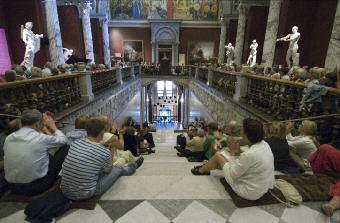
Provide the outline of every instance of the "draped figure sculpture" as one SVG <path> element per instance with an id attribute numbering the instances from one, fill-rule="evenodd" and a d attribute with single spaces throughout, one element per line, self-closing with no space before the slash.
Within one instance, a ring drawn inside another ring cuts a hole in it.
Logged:
<path id="1" fill-rule="evenodd" d="M 228 65 L 232 65 L 233 64 L 234 56 L 234 48 L 232 44 L 230 43 L 229 42 L 227 46 L 225 46 L 226 50 L 227 62 Z"/>
<path id="2" fill-rule="evenodd" d="M 258 42 L 257 44 L 256 40 L 253 40 L 251 45 L 250 46 L 250 54 L 247 61 L 247 66 L 248 64 L 251 68 L 252 67 L 256 65 L 256 60 L 257 52 Z"/>
<path id="3" fill-rule="evenodd" d="M 34 34 L 32 30 L 33 24 L 32 22 L 25 22 L 25 28 L 22 24 L 21 29 L 21 37 L 22 39 L 25 43 L 26 47 L 24 59 L 21 65 L 24 66 L 30 71 L 33 66 L 35 53 L 36 54 L 40 49 L 40 39 L 43 38 L 43 34 Z"/>
<path id="4" fill-rule="evenodd" d="M 292 29 L 292 33 L 287 35 L 287 36 L 277 39 L 277 41 L 289 41 L 289 47 L 287 51 L 286 58 L 286 62 L 288 67 L 290 68 L 293 66 L 299 66 L 299 58 L 300 54 L 298 52 L 298 42 L 300 38 L 301 35 L 300 34 L 298 31 L 298 27 L 297 26 L 293 26 Z M 292 63 L 291 61 L 292 59 Z"/>

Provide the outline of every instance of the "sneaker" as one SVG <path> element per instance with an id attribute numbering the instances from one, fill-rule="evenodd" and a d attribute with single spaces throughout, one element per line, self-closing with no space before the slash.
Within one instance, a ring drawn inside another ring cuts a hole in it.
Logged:
<path id="1" fill-rule="evenodd" d="M 137 164 L 137 168 L 138 168 L 143 164 L 144 160 L 144 159 L 142 156 L 138 158 L 135 162 Z"/>
<path id="2" fill-rule="evenodd" d="M 193 175 L 210 175 L 210 173 L 203 173 L 199 172 L 199 169 L 197 168 L 192 168 L 191 171 Z"/>

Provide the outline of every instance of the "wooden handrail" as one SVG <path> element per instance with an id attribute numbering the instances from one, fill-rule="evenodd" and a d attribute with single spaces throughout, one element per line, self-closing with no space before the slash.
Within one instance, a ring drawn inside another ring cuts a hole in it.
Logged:
<path id="1" fill-rule="evenodd" d="M 338 114 L 330 114 L 326 115 L 314 116 L 302 118 L 287 120 L 278 121 L 268 122 L 264 123 L 266 124 L 270 124 L 276 122 L 282 123 L 289 122 L 297 122 L 307 120 L 311 120 L 324 119 L 336 117 L 340 117 L 340 113 Z"/>
<path id="2" fill-rule="evenodd" d="M 19 86 L 27 84 L 32 84 L 45 82 L 57 80 L 78 77 L 80 76 L 80 73 L 74 73 L 70 74 L 63 74 L 54 76 L 38 78 L 35 79 L 23 80 L 11 82 L 0 83 L 0 90 L 17 86 Z"/>

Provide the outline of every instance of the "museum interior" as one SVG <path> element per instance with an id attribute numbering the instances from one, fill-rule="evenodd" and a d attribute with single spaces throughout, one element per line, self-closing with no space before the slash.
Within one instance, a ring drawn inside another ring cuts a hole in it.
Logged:
<path id="1" fill-rule="evenodd" d="M 0 0 L 0 223 L 42 222 L 81 223 L 333 223 L 340 221 L 340 0 Z"/>

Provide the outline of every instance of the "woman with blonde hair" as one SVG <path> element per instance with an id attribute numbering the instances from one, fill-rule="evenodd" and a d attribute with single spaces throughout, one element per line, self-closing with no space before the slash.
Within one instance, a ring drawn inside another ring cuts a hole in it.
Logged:
<path id="1" fill-rule="evenodd" d="M 299 135 L 300 136 L 292 136 L 291 132 L 293 128 L 293 123 L 289 122 L 287 125 L 287 135 L 286 137 L 288 144 L 297 154 L 299 156 L 304 160 L 305 164 L 308 164 L 308 160 L 307 162 L 308 157 L 316 151 L 319 144 L 318 140 L 316 138 L 317 128 L 317 124 L 313 121 L 307 120 L 303 120 L 298 129 Z"/>
<path id="2" fill-rule="evenodd" d="M 289 146 L 286 137 L 286 125 L 283 123 L 277 122 L 273 122 L 268 126 L 266 139 L 264 139 L 269 145 L 271 149 L 274 156 L 274 166 L 275 170 L 280 171 L 286 173 L 299 173 L 303 171 L 302 169 L 297 166 L 291 158 L 290 155 L 289 150 Z"/>

